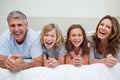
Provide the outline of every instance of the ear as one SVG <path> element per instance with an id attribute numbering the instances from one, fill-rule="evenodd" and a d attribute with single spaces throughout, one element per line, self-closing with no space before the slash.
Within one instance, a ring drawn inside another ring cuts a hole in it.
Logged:
<path id="1" fill-rule="evenodd" d="M 28 22 L 27 21 L 25 25 L 26 25 L 27 28 L 28 26 Z"/>

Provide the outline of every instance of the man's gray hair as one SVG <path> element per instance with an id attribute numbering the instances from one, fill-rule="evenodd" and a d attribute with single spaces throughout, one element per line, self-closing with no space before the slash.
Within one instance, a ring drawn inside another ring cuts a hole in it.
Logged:
<path id="1" fill-rule="evenodd" d="M 8 14 L 7 20 L 9 23 L 9 19 L 13 18 L 14 19 L 23 19 L 26 24 L 27 22 L 27 18 L 25 14 L 21 12 L 16 10 L 17 11 L 13 11 Z"/>

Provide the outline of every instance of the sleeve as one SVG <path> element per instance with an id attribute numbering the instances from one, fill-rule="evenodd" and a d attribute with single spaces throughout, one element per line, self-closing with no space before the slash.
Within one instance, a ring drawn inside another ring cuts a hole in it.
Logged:
<path id="1" fill-rule="evenodd" d="M 95 58 L 93 46 L 90 47 L 89 59 L 90 60 L 94 60 Z"/>
<path id="2" fill-rule="evenodd" d="M 64 45 L 63 45 L 59 48 L 58 55 L 59 56 L 65 56 L 66 54 L 66 50 Z"/>
<path id="3" fill-rule="evenodd" d="M 117 56 L 117 57 L 120 63 L 120 51 L 119 49 Z"/>
<path id="4" fill-rule="evenodd" d="M 2 36 L 1 34 L 0 41 L 0 54 L 2 55 L 9 56 L 10 54 L 10 46 L 9 41 L 5 35 L 4 33 Z"/>
<path id="5" fill-rule="evenodd" d="M 88 46 L 90 50 L 89 56 L 89 60 L 94 60 L 95 58 L 95 51 L 93 47 L 93 40 L 91 36 L 87 36 L 88 42 Z"/>
<path id="6" fill-rule="evenodd" d="M 37 56 L 42 56 L 43 52 L 40 40 L 39 36 L 38 35 L 34 37 L 32 41 L 31 49 L 30 50 L 32 58 L 39 57 Z"/>

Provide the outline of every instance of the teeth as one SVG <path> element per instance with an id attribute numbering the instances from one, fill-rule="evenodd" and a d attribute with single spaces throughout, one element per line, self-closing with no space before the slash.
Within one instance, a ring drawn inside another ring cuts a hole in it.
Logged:
<path id="1" fill-rule="evenodd" d="M 46 44 L 51 45 L 53 43 L 51 42 L 46 42 Z"/>
<path id="2" fill-rule="evenodd" d="M 49 44 L 53 42 L 48 41 L 50 42 L 45 42 Z"/>
<path id="3" fill-rule="evenodd" d="M 17 35 L 18 35 L 21 33 L 19 32 L 14 33 Z"/>
<path id="4" fill-rule="evenodd" d="M 78 44 L 81 42 L 79 41 L 74 42 L 77 44 Z"/>
<path id="5" fill-rule="evenodd" d="M 99 32 L 104 35 L 106 34 L 103 32 Z"/>

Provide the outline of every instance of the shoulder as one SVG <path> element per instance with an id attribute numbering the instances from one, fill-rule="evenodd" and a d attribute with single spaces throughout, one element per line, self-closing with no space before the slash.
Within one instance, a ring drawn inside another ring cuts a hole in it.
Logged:
<path id="1" fill-rule="evenodd" d="M 33 40 L 41 38 L 40 37 L 38 33 L 36 33 L 38 32 L 30 28 L 28 28 L 27 33 L 27 39 L 29 40 Z"/>
<path id="2" fill-rule="evenodd" d="M 5 31 L 0 37 L 0 40 L 12 40 L 10 39 L 14 37 L 12 36 L 10 30 Z"/>
<path id="3" fill-rule="evenodd" d="M 91 42 L 93 42 L 93 39 L 92 34 L 91 36 L 87 36 L 87 40 Z"/>
<path id="4" fill-rule="evenodd" d="M 32 36 L 30 37 L 34 36 L 38 36 L 38 35 L 37 31 L 34 30 L 30 28 L 28 28 L 27 31 L 27 35 Z"/>
<path id="5" fill-rule="evenodd" d="M 94 44 L 93 37 L 91 36 L 87 36 L 88 43 L 88 47 L 94 46 L 92 45 Z"/>
<path id="6" fill-rule="evenodd" d="M 58 48 L 56 48 L 58 51 L 63 50 L 65 49 L 65 45 L 63 44 Z"/>

